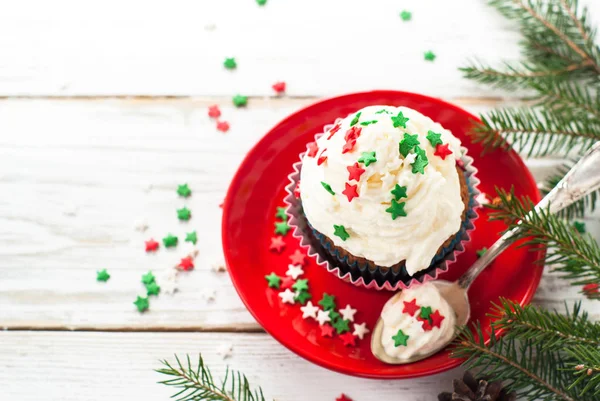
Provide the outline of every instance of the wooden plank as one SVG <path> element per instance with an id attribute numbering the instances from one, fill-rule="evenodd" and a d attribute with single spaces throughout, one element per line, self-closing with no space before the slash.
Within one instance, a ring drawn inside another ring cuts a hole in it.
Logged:
<path id="1" fill-rule="evenodd" d="M 278 80 L 287 80 L 289 94 L 294 96 L 327 95 L 379 88 L 401 89 L 439 96 L 487 96 L 497 92 L 463 79 L 458 68 L 474 57 L 493 63 L 519 59 L 517 43 L 520 37 L 514 25 L 481 0 L 425 0 L 403 4 L 393 0 L 384 0 L 351 7 L 346 0 L 271 1 L 261 8 L 253 1 L 224 0 L 214 1 L 180 0 L 168 4 L 138 0 L 126 2 L 107 0 L 97 7 L 62 1 L 37 4 L 35 14 L 27 2 L 15 2 L 0 14 L 0 95 L 216 95 L 231 96 L 238 92 L 253 95 L 272 95 L 271 85 Z M 231 54 L 238 59 L 238 70 L 234 72 L 224 70 L 223 59 Z M 413 12 L 412 22 L 402 22 L 398 14 L 405 7 Z M 423 60 L 423 53 L 432 49 L 438 57 L 433 63 Z M 589 0 L 592 12 L 600 16 L 600 5 Z"/>
<path id="2" fill-rule="evenodd" d="M 461 374 L 460 369 L 425 378 L 409 380 L 382 381 L 354 378 L 329 371 L 308 362 L 293 354 L 265 334 L 165 333 L 108 333 L 0 332 L 0 385 L 3 400 L 39 401 L 42 393 L 45 401 L 63 401 L 128 400 L 163 401 L 176 392 L 156 382 L 165 378 L 153 370 L 160 367 L 159 359 L 173 359 L 173 354 L 196 356 L 201 351 L 216 377 L 221 377 L 227 364 L 246 373 L 252 384 L 261 385 L 267 400 L 297 401 L 316 400 L 332 401 L 343 392 L 357 401 L 375 399 L 382 401 L 411 401 L 434 400 L 439 392 L 451 388 L 451 380 Z M 233 356 L 225 361 L 216 354 L 220 347 L 233 345 Z"/>

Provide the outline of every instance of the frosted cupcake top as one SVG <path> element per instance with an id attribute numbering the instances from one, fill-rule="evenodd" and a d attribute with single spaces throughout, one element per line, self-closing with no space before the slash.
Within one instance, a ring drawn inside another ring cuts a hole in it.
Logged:
<path id="1" fill-rule="evenodd" d="M 414 110 L 405 107 L 369 106 L 340 120 L 309 147 L 308 152 L 304 155 L 301 173 L 301 197 L 305 215 L 312 226 L 333 241 L 335 245 L 358 257 L 363 257 L 378 265 L 388 267 L 406 259 L 406 271 L 411 275 L 428 267 L 441 245 L 460 229 L 464 207 L 456 164 L 456 160 L 460 158 L 460 141 L 438 123 Z"/>

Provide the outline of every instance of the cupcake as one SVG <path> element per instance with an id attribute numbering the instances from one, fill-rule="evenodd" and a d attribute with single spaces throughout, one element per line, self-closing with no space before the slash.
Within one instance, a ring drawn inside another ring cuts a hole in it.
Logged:
<path id="1" fill-rule="evenodd" d="M 371 106 L 362 109 L 338 121 L 315 141 L 301 157 L 299 201 L 289 209 L 301 229 L 301 235 L 306 236 L 314 249 L 330 263 L 338 267 L 341 274 L 349 273 L 366 281 L 375 280 L 381 285 L 384 281 L 410 283 L 413 278 L 445 268 L 445 261 L 452 258 L 455 251 L 462 249 L 461 243 L 468 238 L 468 230 L 472 228 L 475 187 L 474 170 L 458 139 L 436 122 L 414 110 L 405 107 Z"/>

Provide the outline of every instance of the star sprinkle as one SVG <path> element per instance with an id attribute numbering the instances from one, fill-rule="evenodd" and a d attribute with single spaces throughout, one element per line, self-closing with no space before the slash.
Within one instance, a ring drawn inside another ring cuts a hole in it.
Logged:
<path id="1" fill-rule="evenodd" d="M 288 217 L 286 213 L 286 208 L 285 206 L 283 207 L 278 207 L 277 206 L 276 211 L 277 209 L 275 217 L 284 221 L 288 219 Z"/>
<path id="2" fill-rule="evenodd" d="M 436 311 L 431 314 L 430 314 L 429 318 L 431 323 L 431 326 L 434 327 L 441 328 L 441 324 L 445 317 L 440 314 L 439 311 L 436 310 Z"/>
<path id="3" fill-rule="evenodd" d="M 428 51 L 424 53 L 424 59 L 427 61 L 431 61 L 433 62 L 435 60 L 436 56 L 432 51 Z"/>
<path id="4" fill-rule="evenodd" d="M 323 293 L 322 299 L 318 303 L 329 315 L 329 311 L 335 310 L 336 306 L 335 300 L 335 296 L 327 294 L 328 293 Z"/>
<path id="5" fill-rule="evenodd" d="M 362 112 L 358 112 L 353 119 L 350 124 L 351 127 L 357 124 L 359 121 L 360 115 L 361 117 Z"/>
<path id="6" fill-rule="evenodd" d="M 197 233 L 196 231 L 192 231 L 194 232 L 187 233 L 185 238 L 185 242 L 189 242 L 195 245 L 197 242 Z"/>
<path id="7" fill-rule="evenodd" d="M 176 246 L 178 242 L 178 238 L 172 235 L 173 234 L 168 234 L 166 238 L 165 236 L 163 239 L 163 242 L 164 246 L 168 248 Z"/>
<path id="8" fill-rule="evenodd" d="M 321 326 L 331 321 L 331 319 L 327 310 L 319 310 L 317 314 L 316 320 L 318 321 Z M 320 301 L 319 304 L 321 303 Z"/>
<path id="9" fill-rule="evenodd" d="M 178 219 L 184 221 L 188 221 L 191 217 L 191 212 L 188 208 L 184 206 L 182 209 L 178 209 L 177 211 L 177 215 Z"/>
<path id="10" fill-rule="evenodd" d="M 179 262 L 178 268 L 180 268 L 185 271 L 190 271 L 194 269 L 194 266 L 193 259 L 191 256 L 187 256 L 187 257 L 181 259 L 180 264 Z"/>
<path id="11" fill-rule="evenodd" d="M 306 279 L 300 279 L 296 281 L 296 283 L 291 287 L 298 292 L 308 291 L 308 280 Z"/>
<path id="12" fill-rule="evenodd" d="M 271 274 L 265 276 L 266 281 L 267 280 L 269 288 L 280 289 L 281 279 L 278 275 L 273 272 L 269 273 Z"/>
<path id="13" fill-rule="evenodd" d="M 301 252 L 300 250 L 296 249 L 294 253 L 291 255 L 289 257 L 293 265 L 304 265 L 306 261 L 306 255 Z"/>
<path id="14" fill-rule="evenodd" d="M 407 342 L 410 337 L 409 336 L 404 334 L 403 330 L 399 330 L 396 335 L 392 337 L 393 338 L 395 347 L 403 346 L 407 346 Z"/>
<path id="15" fill-rule="evenodd" d="M 172 295 L 178 290 L 177 285 L 177 270 L 171 269 L 161 275 L 161 292 L 164 294 Z"/>
<path id="16" fill-rule="evenodd" d="M 366 323 L 356 324 L 355 322 L 354 325 L 353 335 L 357 337 L 362 340 L 366 334 L 367 334 L 371 331 L 366 327 Z"/>
<path id="17" fill-rule="evenodd" d="M 586 227 L 584 222 L 575 221 L 573 224 L 573 226 L 578 233 L 582 234 L 586 233 Z"/>
<path id="18" fill-rule="evenodd" d="M 342 154 L 347 153 L 353 151 L 356 144 L 357 139 L 359 138 L 362 131 L 362 128 L 357 126 L 352 126 L 346 133 L 344 138 L 346 142 L 342 148 Z"/>
<path id="19" fill-rule="evenodd" d="M 218 106 L 219 105 L 213 105 L 208 107 L 208 116 L 212 118 L 217 118 L 221 116 L 221 112 Z"/>
<path id="20" fill-rule="evenodd" d="M 271 238 L 271 243 L 269 247 L 269 250 L 276 253 L 280 253 L 285 249 L 286 245 L 283 239 L 284 238 L 280 236 L 276 236 Z"/>
<path id="21" fill-rule="evenodd" d="M 490 204 L 491 201 L 490 200 L 485 193 L 479 193 L 475 198 L 475 199 L 479 204 L 483 205 Z"/>
<path id="22" fill-rule="evenodd" d="M 272 85 L 272 89 L 278 94 L 281 94 L 285 92 L 286 88 L 286 83 L 282 81 L 278 82 L 276 82 L 276 83 Z"/>
<path id="23" fill-rule="evenodd" d="M 332 138 L 335 133 L 338 132 L 341 127 L 341 125 L 340 124 L 336 124 L 333 128 L 330 129 L 328 138 L 327 138 L 328 140 Z"/>
<path id="24" fill-rule="evenodd" d="M 315 157 L 318 152 L 319 149 L 317 144 L 316 142 L 312 142 L 307 145 L 307 157 Z"/>
<path id="25" fill-rule="evenodd" d="M 222 132 L 227 132 L 230 128 L 230 126 L 228 122 L 224 121 L 218 121 L 216 125 L 217 130 L 218 130 Z"/>
<path id="26" fill-rule="evenodd" d="M 415 162 L 417 155 L 414 153 L 410 153 L 405 157 L 404 162 L 404 164 L 407 165 L 413 164 Z"/>
<path id="27" fill-rule="evenodd" d="M 286 221 L 282 221 L 284 222 L 275 222 L 275 234 L 277 234 L 286 235 L 291 228 Z"/>
<path id="28" fill-rule="evenodd" d="M 154 282 L 155 282 L 155 277 L 151 271 L 149 271 L 149 272 L 143 275 L 141 280 L 143 284 L 148 285 Z"/>
<path id="29" fill-rule="evenodd" d="M 337 311 L 333 310 L 330 310 L 329 312 L 329 316 L 332 322 L 335 322 L 339 317 L 340 319 L 340 315 Z"/>
<path id="30" fill-rule="evenodd" d="M 430 320 L 428 319 L 424 319 L 420 317 L 417 317 L 417 320 L 421 322 L 422 322 L 422 329 L 425 331 L 430 331 L 434 328 L 431 325 Z"/>
<path id="31" fill-rule="evenodd" d="M 476 251 L 477 258 L 480 258 L 487 252 L 488 248 L 486 247 L 484 247 Z"/>
<path id="32" fill-rule="evenodd" d="M 358 181 L 360 180 L 360 177 L 366 170 L 360 167 L 360 165 L 358 162 L 351 166 L 348 166 L 347 169 L 349 173 L 349 180 L 353 180 Z"/>
<path id="33" fill-rule="evenodd" d="M 302 305 L 306 304 L 307 301 L 312 298 L 312 295 L 309 293 L 305 291 L 301 291 L 296 293 L 294 300 Z"/>
<path id="34" fill-rule="evenodd" d="M 323 164 L 326 160 L 327 162 L 328 156 L 321 155 L 321 157 L 320 155 L 317 161 L 317 165 L 320 165 Z"/>
<path id="35" fill-rule="evenodd" d="M 409 118 L 404 117 L 403 112 L 401 111 L 400 110 L 397 116 L 392 116 L 391 119 L 393 123 L 394 128 L 397 128 L 401 126 L 401 127 L 406 128 L 406 122 L 408 122 Z"/>
<path id="36" fill-rule="evenodd" d="M 105 268 L 104 270 L 97 271 L 97 281 L 104 282 L 108 281 L 110 279 L 110 275 Z"/>
<path id="37" fill-rule="evenodd" d="M 338 334 L 343 334 L 341 333 L 349 332 L 350 328 L 349 327 L 349 321 L 344 319 L 337 319 L 333 324 L 333 326 Z"/>
<path id="38" fill-rule="evenodd" d="M 349 321 L 352 322 L 354 321 L 354 315 L 356 314 L 357 310 L 353 308 L 348 304 L 344 309 L 340 309 L 339 311 L 343 318 L 344 319 Z"/>
<path id="39" fill-rule="evenodd" d="M 404 301 L 403 303 L 404 303 L 403 313 L 406 313 L 410 315 L 410 316 L 414 316 L 415 314 L 420 308 L 417 304 L 416 298 L 411 301 L 409 302 Z"/>
<path id="40" fill-rule="evenodd" d="M 414 163 L 412 163 L 412 173 L 415 174 L 419 173 L 423 174 L 425 173 L 424 171 L 425 167 L 429 164 L 425 151 L 419 147 L 415 147 L 416 155 L 417 155 L 415 159 Z M 442 145 L 438 145 L 438 147 L 440 146 L 444 146 Z"/>
<path id="41" fill-rule="evenodd" d="M 346 241 L 350 236 L 343 225 L 334 225 L 334 234 L 344 241 Z"/>
<path id="42" fill-rule="evenodd" d="M 233 345 L 231 344 L 221 344 L 218 348 L 216 352 L 223 360 L 227 359 L 231 357 L 233 352 Z"/>
<path id="43" fill-rule="evenodd" d="M 406 22 L 411 20 L 412 16 L 412 13 L 406 10 L 403 10 L 400 14 L 401 19 Z"/>
<path id="44" fill-rule="evenodd" d="M 394 220 L 398 217 L 402 216 L 403 217 L 407 216 L 407 214 L 404 209 L 405 203 L 406 202 L 398 202 L 394 199 L 392 199 L 391 202 L 391 206 L 385 210 L 386 212 L 390 213 L 393 220 Z"/>
<path id="45" fill-rule="evenodd" d="M 296 265 L 290 264 L 286 273 L 287 276 L 291 277 L 295 280 L 297 280 L 299 276 L 300 276 L 305 273 L 304 272 L 301 265 Z"/>
<path id="46" fill-rule="evenodd" d="M 443 143 L 441 139 L 441 134 L 433 132 L 434 131 L 429 130 L 427 135 L 426 137 L 427 139 L 430 143 L 432 147 L 437 147 L 435 146 Z"/>
<path id="47" fill-rule="evenodd" d="M 149 309 L 149 302 L 147 297 L 144 298 L 144 297 L 137 296 L 137 298 L 134 304 L 139 312 L 143 312 Z"/>
<path id="48" fill-rule="evenodd" d="M 306 305 L 301 307 L 300 309 L 302 312 L 302 318 L 306 319 L 309 318 L 316 319 L 319 309 L 317 306 L 313 305 L 311 301 L 308 301 Z"/>
<path id="49" fill-rule="evenodd" d="M 402 156 L 406 158 L 407 156 L 414 147 L 419 145 L 420 143 L 418 139 L 418 135 L 411 135 L 407 133 L 404 133 L 403 138 L 400 142 L 399 145 L 399 152 Z"/>
<path id="50" fill-rule="evenodd" d="M 431 314 L 432 314 L 432 308 L 430 307 L 421 307 L 421 311 L 419 316 L 423 319 L 429 319 Z"/>
<path id="51" fill-rule="evenodd" d="M 287 289 L 284 291 L 279 293 L 278 295 L 281 299 L 283 303 L 294 304 L 295 302 L 294 297 L 295 299 L 295 293 L 289 289 Z"/>
<path id="52" fill-rule="evenodd" d="M 344 394 L 341 394 L 340 397 L 336 398 L 336 401 L 354 401 L 348 397 Z"/>
<path id="53" fill-rule="evenodd" d="M 335 195 L 335 193 L 332 189 L 330 185 L 324 182 L 321 182 L 321 184 L 326 191 L 332 195 Z"/>
<path id="54" fill-rule="evenodd" d="M 248 97 L 247 96 L 239 95 L 239 94 L 235 96 L 232 99 L 233 104 L 237 107 L 243 107 L 247 105 L 248 101 Z"/>
<path id="55" fill-rule="evenodd" d="M 356 346 L 356 340 L 355 336 L 351 333 L 350 332 L 346 332 L 345 334 L 340 335 L 340 338 L 343 342 L 344 346 L 352 346 L 352 347 Z"/>
<path id="56" fill-rule="evenodd" d="M 155 295 L 155 296 L 158 295 L 161 289 L 162 288 L 155 283 L 157 282 L 153 282 L 147 285 L 146 286 L 147 294 L 148 296 Z"/>
<path id="57" fill-rule="evenodd" d="M 434 155 L 438 156 L 444 160 L 449 155 L 453 153 L 449 148 L 449 144 L 441 144 L 437 145 L 435 150 Z"/>
<path id="58" fill-rule="evenodd" d="M 402 198 L 407 198 L 407 187 L 405 186 L 401 186 L 398 184 L 396 184 L 394 189 L 390 192 L 393 196 L 394 194 L 395 200 L 399 200 Z"/>
<path id="59" fill-rule="evenodd" d="M 358 186 L 356 185 L 352 185 L 348 183 L 345 183 L 345 188 L 343 192 L 342 190 L 342 194 L 346 195 L 349 202 L 351 202 L 354 198 L 359 197 L 359 195 L 357 191 Z"/>
<path id="60" fill-rule="evenodd" d="M 184 197 L 188 197 L 191 195 L 191 191 L 187 183 L 186 184 L 180 185 L 178 185 L 177 191 L 178 195 Z"/>
<path id="61" fill-rule="evenodd" d="M 236 69 L 237 65 L 235 58 L 231 57 L 227 58 L 226 58 L 223 64 L 225 68 L 230 70 L 235 69 Z"/>
<path id="62" fill-rule="evenodd" d="M 267 2 L 267 0 L 256 0 L 256 3 L 260 6 L 264 6 Z"/>
<path id="63" fill-rule="evenodd" d="M 334 331 L 333 327 L 329 324 L 323 324 L 320 326 L 321 332 L 321 336 L 324 337 L 329 337 L 329 338 L 333 337 L 334 333 Z"/>
<path id="64" fill-rule="evenodd" d="M 361 156 L 358 160 L 359 163 L 363 163 L 367 167 L 371 164 L 377 161 L 376 156 L 376 152 L 374 151 L 370 151 L 372 152 L 362 152 Z"/>
<path id="65" fill-rule="evenodd" d="M 282 278 L 280 288 L 283 289 L 291 289 L 295 281 L 292 277 L 287 276 Z"/>

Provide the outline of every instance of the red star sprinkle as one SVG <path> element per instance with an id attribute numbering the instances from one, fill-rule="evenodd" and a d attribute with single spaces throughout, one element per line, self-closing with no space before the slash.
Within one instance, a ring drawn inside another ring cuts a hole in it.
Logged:
<path id="1" fill-rule="evenodd" d="M 216 105 L 214 105 L 209 107 L 208 112 L 209 117 L 213 118 L 217 118 L 221 116 L 221 112 L 218 106 Z"/>
<path id="2" fill-rule="evenodd" d="M 343 342 L 345 346 L 352 346 L 352 347 L 356 346 L 356 340 L 355 336 L 351 333 L 349 332 L 347 332 L 341 335 L 340 334 L 340 338 Z"/>
<path id="3" fill-rule="evenodd" d="M 599 287 L 600 287 L 598 283 L 591 283 L 583 286 L 582 291 L 589 294 L 594 294 L 599 292 Z"/>
<path id="4" fill-rule="evenodd" d="M 156 251 L 159 247 L 159 243 L 154 240 L 155 239 L 151 239 L 147 241 L 145 241 L 145 251 L 147 252 Z"/>
<path id="5" fill-rule="evenodd" d="M 286 245 L 282 237 L 281 236 L 271 237 L 271 243 L 269 249 L 274 252 L 279 253 L 280 253 L 285 249 Z"/>
<path id="6" fill-rule="evenodd" d="M 294 195 L 297 199 L 300 198 L 300 182 L 299 180 L 295 188 L 293 193 Z"/>
<path id="7" fill-rule="evenodd" d="M 318 158 L 317 163 L 317 165 L 320 165 L 326 161 L 327 161 L 328 156 L 324 156 L 322 155 Z"/>
<path id="8" fill-rule="evenodd" d="M 308 149 L 307 156 L 310 157 L 315 157 L 319 149 L 318 148 L 318 144 L 317 146 L 316 142 L 312 142 L 307 145 Z"/>
<path id="9" fill-rule="evenodd" d="M 289 256 L 293 265 L 304 265 L 306 261 L 306 255 L 301 252 L 301 251 L 297 249 L 293 254 Z"/>
<path id="10" fill-rule="evenodd" d="M 422 327 L 424 330 L 425 331 L 430 331 L 432 330 L 432 326 L 428 319 L 424 319 L 419 316 L 417 319 L 418 321 L 422 322 Z"/>
<path id="11" fill-rule="evenodd" d="M 346 183 L 345 184 L 345 188 L 343 192 L 342 190 L 342 194 L 346 195 L 348 199 L 349 203 L 350 202 L 356 197 L 360 197 L 357 191 L 357 185 L 353 185 Z"/>
<path id="12" fill-rule="evenodd" d="M 441 324 L 445 317 L 440 314 L 439 311 L 436 310 L 436 311 L 430 314 L 431 326 L 441 328 Z"/>
<path id="13" fill-rule="evenodd" d="M 182 259 L 181 260 L 179 265 L 177 266 L 179 267 L 186 271 L 190 271 L 194 269 L 194 267 L 193 258 L 189 256 Z"/>
<path id="14" fill-rule="evenodd" d="M 289 288 L 290 290 L 295 283 L 295 280 L 291 277 L 287 276 L 282 278 L 280 287 L 282 291 Z"/>
<path id="15" fill-rule="evenodd" d="M 276 83 L 272 85 L 272 89 L 278 94 L 285 92 L 286 88 L 286 83 L 282 81 L 278 82 L 276 82 Z"/>
<path id="16" fill-rule="evenodd" d="M 336 397 L 336 401 L 353 401 L 352 399 L 348 397 L 344 394 L 341 394 L 337 399 Z"/>
<path id="17" fill-rule="evenodd" d="M 438 156 L 444 160 L 445 160 L 446 156 L 447 156 L 453 153 L 452 152 L 449 148 L 449 144 L 438 144 L 435 151 L 434 155 Z"/>
<path id="18" fill-rule="evenodd" d="M 356 141 L 354 140 L 349 140 L 351 141 L 346 141 L 346 142 L 342 148 L 342 152 L 343 154 L 346 153 L 353 151 L 354 148 L 356 144 Z"/>
<path id="19" fill-rule="evenodd" d="M 408 302 L 404 301 L 404 306 L 403 313 L 406 313 L 410 315 L 410 316 L 414 316 L 417 311 L 421 309 L 420 308 L 417 304 L 415 299 L 411 300 L 413 301 Z"/>
<path id="20" fill-rule="evenodd" d="M 342 125 L 336 124 L 329 132 L 328 140 L 332 138 L 333 135 L 337 132 L 338 132 Z"/>
<path id="21" fill-rule="evenodd" d="M 360 165 L 357 161 L 354 165 L 346 167 L 349 173 L 349 180 L 354 180 L 359 181 L 361 176 L 366 170 L 360 167 Z"/>
<path id="22" fill-rule="evenodd" d="M 321 332 L 321 336 L 324 337 L 333 337 L 334 333 L 334 328 L 329 324 L 325 324 L 321 326 L 320 325 Z"/>
<path id="23" fill-rule="evenodd" d="M 352 140 L 356 141 L 360 136 L 362 129 L 362 128 L 357 126 L 353 126 L 347 131 L 345 135 L 345 141 Z"/>
<path id="24" fill-rule="evenodd" d="M 229 130 L 230 126 L 228 122 L 224 121 L 219 121 L 216 126 L 217 130 L 221 131 L 222 132 L 226 132 Z"/>

